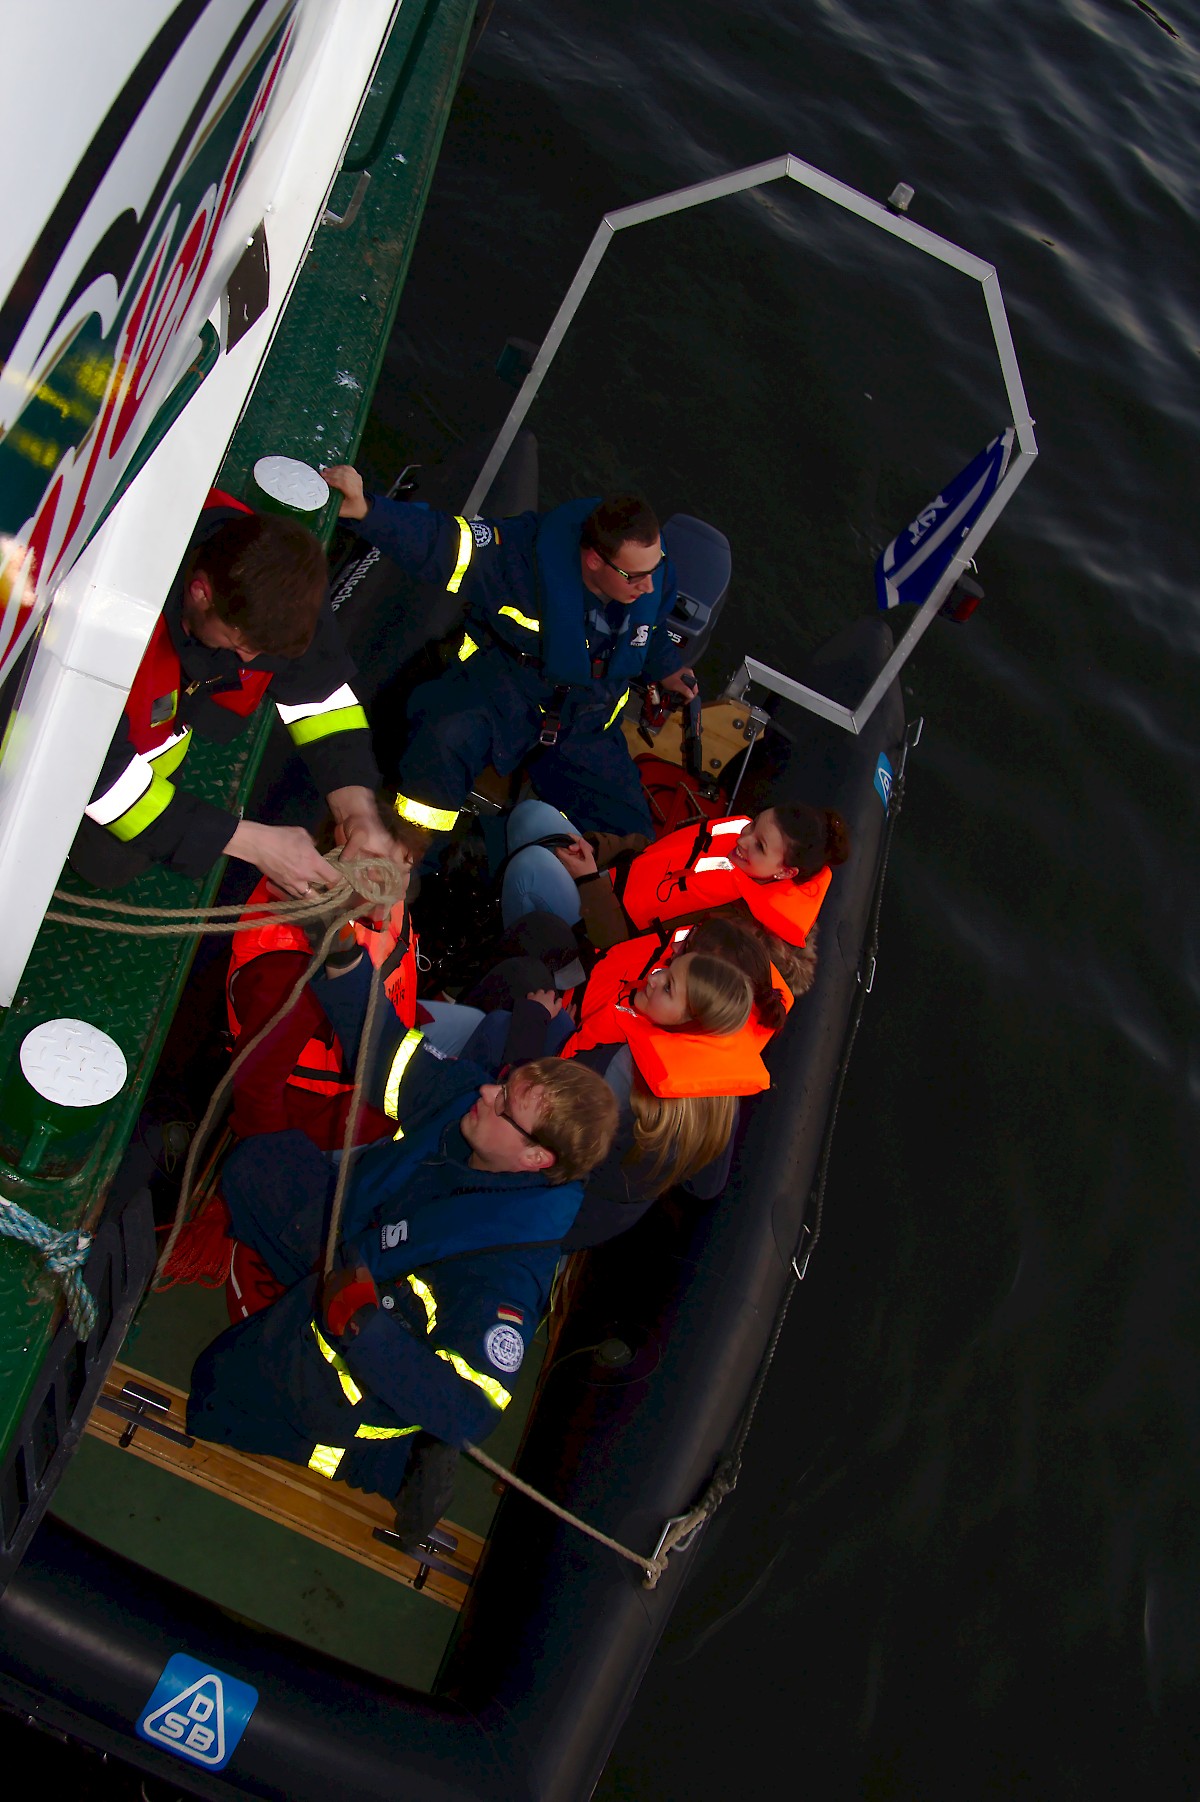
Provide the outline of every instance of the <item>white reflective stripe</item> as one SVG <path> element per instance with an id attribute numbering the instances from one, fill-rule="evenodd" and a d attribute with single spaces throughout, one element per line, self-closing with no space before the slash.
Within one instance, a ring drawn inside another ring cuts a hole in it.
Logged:
<path id="1" fill-rule="evenodd" d="M 730 860 L 724 857 L 710 857 L 697 858 L 694 868 L 695 873 L 717 870 L 732 870 L 733 866 Z"/>
<path id="2" fill-rule="evenodd" d="M 672 937 L 672 942 L 677 943 L 688 938 L 692 929 L 690 926 L 676 930 Z"/>
<path id="3" fill-rule="evenodd" d="M 151 764 L 175 748 L 182 742 L 189 738 L 191 730 L 189 727 L 185 727 L 151 750 L 143 754 Z"/>
<path id="4" fill-rule="evenodd" d="M 712 838 L 731 833 L 740 834 L 743 829 L 751 823 L 750 816 L 745 816 L 715 823 L 710 826 L 708 835 Z"/>
<path id="5" fill-rule="evenodd" d="M 136 754 L 107 791 L 90 802 L 85 810 L 86 817 L 103 826 L 107 826 L 129 810 L 147 791 L 154 779 L 153 767 L 146 758 Z"/>
<path id="6" fill-rule="evenodd" d="M 346 706 L 358 706 L 358 698 L 349 684 L 343 684 L 324 699 L 293 706 L 276 703 L 277 711 L 282 722 L 286 725 L 308 718 L 319 716 Z"/>

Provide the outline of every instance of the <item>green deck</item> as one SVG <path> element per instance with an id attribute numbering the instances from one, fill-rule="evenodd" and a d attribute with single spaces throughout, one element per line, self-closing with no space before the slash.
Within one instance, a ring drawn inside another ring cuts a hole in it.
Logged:
<path id="1" fill-rule="evenodd" d="M 329 206 L 340 215 L 350 202 L 362 166 L 372 175 L 361 210 L 349 229 L 319 228 L 263 373 L 217 480 L 230 492 L 245 493 L 252 463 L 263 453 L 291 454 L 314 464 L 353 460 L 363 430 L 473 23 L 476 0 L 405 0 Z M 33 1026 L 55 1016 L 85 1014 L 118 1040 L 131 1071 L 122 1096 L 89 1144 L 64 1157 L 49 1152 L 34 1175 L 17 1169 L 25 1147 L 9 1107 L 0 1121 L 0 1186 L 7 1195 L 54 1226 L 83 1225 L 96 1217 L 130 1135 L 190 969 L 196 941 L 129 940 L 48 924 L 39 937 L 20 992 L 0 1025 L 0 1095 L 6 1095 L 22 1039 Z M 0 1241 L 0 1454 L 10 1443 L 55 1325 L 58 1303 L 31 1250 L 6 1239 Z M 242 806 L 250 793 L 272 724 L 265 709 L 261 720 L 232 751 L 198 743 L 187 760 L 187 787 L 226 806 Z M 123 897 L 150 906 L 208 905 L 219 886 L 220 868 L 200 884 L 156 868 L 122 893 Z M 79 887 L 68 871 L 63 888 Z"/>

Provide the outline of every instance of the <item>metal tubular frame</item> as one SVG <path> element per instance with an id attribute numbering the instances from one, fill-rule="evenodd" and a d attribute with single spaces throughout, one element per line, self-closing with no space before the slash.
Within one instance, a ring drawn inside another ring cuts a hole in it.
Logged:
<path id="1" fill-rule="evenodd" d="M 789 153 L 604 215 L 462 510 L 469 517 L 477 511 L 497 474 L 616 232 L 783 179 L 790 180 L 980 283 L 1016 435 L 1016 452 L 1001 483 L 887 662 L 856 707 L 852 709 L 771 670 L 771 686 L 801 706 L 857 735 L 915 648 L 1039 453 L 997 275 L 994 266 Z M 746 659 L 750 672 L 769 668 Z"/>

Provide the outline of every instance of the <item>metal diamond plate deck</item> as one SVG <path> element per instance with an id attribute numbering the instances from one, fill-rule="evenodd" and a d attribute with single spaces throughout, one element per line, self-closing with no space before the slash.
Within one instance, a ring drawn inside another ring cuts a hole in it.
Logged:
<path id="1" fill-rule="evenodd" d="M 354 459 L 414 243 L 474 16 L 476 0 L 405 0 L 330 202 L 330 210 L 343 215 L 359 180 L 356 163 L 369 166 L 370 179 L 359 211 L 348 229 L 320 227 L 260 380 L 217 480 L 228 492 L 246 494 L 254 460 L 268 452 L 295 456 L 314 464 Z M 127 1058 L 130 1077 L 119 1099 L 67 1156 L 49 1154 L 34 1178 L 15 1169 L 25 1142 L 9 1109 L 0 1124 L 0 1189 L 55 1227 L 85 1226 L 95 1219 L 129 1138 L 191 965 L 196 940 L 131 939 L 49 924 L 39 937 L 20 992 L 0 1025 L 0 1092 L 17 1060 L 21 1041 L 34 1025 L 57 1016 L 85 1016 L 109 1032 Z M 0 1238 L 0 1454 L 7 1448 L 50 1340 L 57 1310 L 54 1292 L 29 1248 Z M 198 741 L 186 759 L 187 788 L 223 805 L 241 806 L 249 795 L 273 723 L 265 709 L 259 722 L 230 749 Z M 148 906 L 210 905 L 219 885 L 220 868 L 199 884 L 156 867 L 123 892 L 124 898 Z M 61 887 L 82 892 L 83 886 L 66 870 Z"/>

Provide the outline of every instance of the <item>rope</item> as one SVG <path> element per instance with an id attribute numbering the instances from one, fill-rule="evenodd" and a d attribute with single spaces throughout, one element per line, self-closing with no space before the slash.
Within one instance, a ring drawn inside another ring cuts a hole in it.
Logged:
<path id="1" fill-rule="evenodd" d="M 654 1588 L 666 1568 L 666 1549 L 650 1557 L 633 1551 L 572 1513 L 526 1482 L 468 1441 L 462 1448 L 471 1459 L 492 1475 L 574 1528 L 643 1571 L 647 1588 Z"/>
<path id="2" fill-rule="evenodd" d="M 58 1280 L 72 1325 L 79 1340 L 86 1340 L 94 1329 L 97 1317 L 96 1301 L 82 1280 L 81 1270 L 87 1259 L 92 1242 L 91 1236 L 77 1231 L 53 1229 L 6 1197 L 0 1195 L 0 1233 L 30 1245 L 39 1253 L 47 1270 Z"/>
<path id="3" fill-rule="evenodd" d="M 340 905 L 328 921 L 320 944 L 279 1008 L 235 1055 L 216 1087 L 189 1147 L 175 1217 L 157 1266 L 151 1287 L 157 1291 L 172 1285 L 166 1281 L 168 1266 L 183 1228 L 189 1220 L 195 1176 L 200 1157 L 238 1072 L 295 1005 L 304 989 L 326 959 L 349 907 Z M 395 869 L 385 859 L 352 860 L 342 865 L 339 850 L 327 854 L 330 861 L 351 872 L 355 881 L 340 883 L 337 889 L 325 891 L 316 903 L 307 904 L 311 916 L 328 916 L 332 897 L 345 891 L 345 902 L 355 901 L 363 893 L 374 905 L 383 906 L 394 902 L 398 895 Z M 356 1072 L 355 1088 L 347 1128 L 355 1128 L 362 1101 Z M 374 979 L 368 1007 L 368 1026 L 373 1017 L 378 982 Z M 344 1176 L 340 1169 L 334 1203 L 340 1207 L 339 1195 L 344 1188 Z M 265 917 L 280 918 L 283 911 Z"/>
<path id="4" fill-rule="evenodd" d="M 367 1005 L 356 1059 L 353 1090 L 347 1115 L 342 1151 L 333 1198 L 322 1273 L 327 1278 L 332 1271 L 351 1163 L 351 1154 L 363 1101 L 362 1075 L 369 1056 L 379 995 L 382 990 L 382 966 L 373 966 Z"/>
<path id="5" fill-rule="evenodd" d="M 883 892 L 895 830 L 904 800 L 908 754 L 915 740 L 911 726 L 905 740 L 904 754 L 893 783 L 883 844 L 864 944 L 858 991 L 843 1050 L 816 1178 L 809 1199 L 814 1214 L 811 1232 L 805 1220 L 791 1263 L 796 1280 L 802 1281 L 822 1231 L 825 1192 L 835 1129 L 850 1061 L 865 1006 L 868 987 L 862 980 L 861 969 L 873 967 L 878 948 Z M 809 1237 L 802 1263 L 797 1264 L 805 1234 Z M 919 725 L 915 737 L 921 736 Z"/>
<path id="6" fill-rule="evenodd" d="M 298 978 L 283 1003 L 246 1045 L 240 1048 L 215 1088 L 189 1148 L 174 1220 L 159 1260 L 151 1286 L 156 1291 L 171 1286 L 166 1280 L 167 1269 L 181 1232 L 189 1219 L 196 1169 L 201 1154 L 237 1073 L 291 1009 L 328 954 L 340 929 L 341 921 L 335 917 L 328 925 L 318 948 Z"/>
<path id="7" fill-rule="evenodd" d="M 131 936 L 186 936 L 192 932 L 235 933 L 243 924 L 316 922 L 333 910 L 350 913 L 361 897 L 376 906 L 391 905 L 398 897 L 395 866 L 385 856 L 344 860 L 340 846 L 325 853 L 325 860 L 339 871 L 339 881 L 309 897 L 287 898 L 252 904 L 236 903 L 212 907 L 150 907 L 125 901 L 114 895 L 89 896 L 62 889 L 54 890 L 54 899 L 67 904 L 69 911 L 48 910 L 45 919 L 93 931 L 125 932 Z M 101 919 L 92 916 L 100 912 L 119 917 Z"/>

